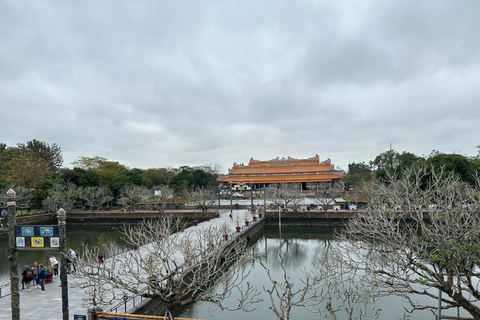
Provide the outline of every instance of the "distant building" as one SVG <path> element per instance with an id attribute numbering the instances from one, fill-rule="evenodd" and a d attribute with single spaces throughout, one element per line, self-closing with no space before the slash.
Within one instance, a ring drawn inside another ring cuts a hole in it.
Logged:
<path id="1" fill-rule="evenodd" d="M 251 159 L 247 165 L 234 163 L 232 168 L 229 170 L 229 174 L 218 178 L 219 183 L 232 185 L 237 190 L 250 190 L 250 185 L 253 185 L 255 189 L 261 188 L 265 185 L 277 183 L 301 183 L 304 190 L 306 189 L 306 184 L 316 182 L 330 182 L 333 180 L 341 179 L 344 175 L 344 171 L 335 171 L 334 167 L 331 163 L 330 158 L 320 163 L 320 158 L 317 154 L 316 156 L 308 159 L 282 158 L 277 158 L 266 161 L 262 161 Z"/>

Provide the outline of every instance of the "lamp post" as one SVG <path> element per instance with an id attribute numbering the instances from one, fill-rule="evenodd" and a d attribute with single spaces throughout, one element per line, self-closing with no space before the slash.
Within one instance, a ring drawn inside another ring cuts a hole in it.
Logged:
<path id="1" fill-rule="evenodd" d="M 7 202 L 8 214 L 8 218 L 9 250 L 10 272 L 11 290 L 11 298 L 12 320 L 20 320 L 20 304 L 19 287 L 18 264 L 18 252 L 16 248 L 16 239 L 15 235 L 16 219 L 16 205 L 15 201 L 16 195 L 15 191 L 13 189 L 9 189 L 6 194 Z"/>
<path id="2" fill-rule="evenodd" d="M 60 277 L 62 292 L 62 306 L 63 320 L 69 320 L 68 292 L 67 266 L 67 262 L 66 237 L 66 213 L 64 209 L 60 208 L 57 212 L 58 223 L 59 227 L 59 247 L 61 258 Z"/>
<path id="3" fill-rule="evenodd" d="M 253 201 L 253 181 L 250 182 L 251 194 L 251 212 L 253 215 L 254 211 L 253 206 L 254 208 Z"/>

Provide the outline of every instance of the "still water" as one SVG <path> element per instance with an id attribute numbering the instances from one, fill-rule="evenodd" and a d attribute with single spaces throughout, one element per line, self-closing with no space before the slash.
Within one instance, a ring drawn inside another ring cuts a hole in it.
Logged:
<path id="1" fill-rule="evenodd" d="M 286 253 L 284 264 L 288 275 L 299 289 L 301 283 L 299 279 L 303 276 L 301 271 L 305 268 L 310 269 L 316 256 L 327 248 L 329 241 L 333 241 L 333 229 L 311 228 L 282 228 L 281 235 L 278 228 L 266 228 L 264 235 L 256 243 L 259 252 L 263 254 L 267 265 L 275 279 L 281 281 L 283 276 L 278 257 L 278 253 Z M 256 304 L 254 311 L 247 313 L 243 311 L 223 311 L 212 303 L 199 302 L 177 310 L 178 317 L 201 319 L 222 320 L 226 319 L 233 320 L 258 319 L 277 319 L 274 313 L 267 308 L 272 304 L 269 297 L 263 290 L 263 286 L 270 289 L 272 285 L 267 276 L 265 271 L 259 264 L 252 261 L 253 269 L 247 280 L 262 292 L 263 302 Z M 405 317 L 404 303 L 397 297 L 386 297 L 376 303 L 375 309 L 382 309 L 378 319 L 434 319 L 433 315 L 429 312 L 424 311 L 415 313 Z M 291 319 L 317 319 L 324 318 L 317 314 L 313 313 L 304 308 L 294 307 L 291 312 Z M 338 319 L 347 319 L 344 312 L 337 312 Z M 435 302 L 431 300 L 429 302 L 434 304 Z"/>
<path id="2" fill-rule="evenodd" d="M 97 239 L 100 234 L 102 234 L 109 240 L 114 240 L 119 246 L 124 245 L 124 242 L 119 239 L 119 232 L 110 227 L 77 227 L 67 226 L 67 247 L 72 248 L 78 252 L 82 247 L 82 243 L 92 247 L 97 243 Z M 18 260 L 19 272 L 22 273 L 24 265 L 32 266 L 33 262 L 37 262 L 47 255 L 54 255 L 60 262 L 60 256 L 58 250 L 45 251 L 33 250 L 18 250 Z M 9 281 L 8 270 L 9 270 L 8 249 L 8 237 L 0 237 L 0 284 L 2 284 Z"/>
<path id="3" fill-rule="evenodd" d="M 281 281 L 283 274 L 279 266 L 278 253 L 286 253 L 284 265 L 290 278 L 294 280 L 294 285 L 300 285 L 301 271 L 305 268 L 309 269 L 318 253 L 323 252 L 328 245 L 329 241 L 333 241 L 333 229 L 321 228 L 282 228 L 281 233 L 278 228 L 266 228 L 264 233 L 255 244 L 259 251 L 264 254 L 265 261 L 273 276 Z M 255 305 L 255 310 L 248 313 L 241 311 L 223 311 L 211 303 L 199 302 L 177 310 L 177 316 L 187 318 L 219 320 L 276 319 L 274 313 L 268 309 L 271 303 L 267 294 L 263 291 L 263 287 L 272 287 L 264 270 L 258 263 L 252 262 L 253 269 L 247 280 L 255 286 L 262 294 L 264 301 Z M 120 246 L 125 245 L 119 238 L 119 234 L 114 228 L 104 227 L 67 227 L 67 246 L 80 251 L 83 243 L 93 247 L 101 233 L 109 239 L 114 240 Z M 382 299 L 376 303 L 375 309 L 382 309 L 379 319 L 404 319 L 404 303 L 399 298 L 393 296 Z M 0 237 L 0 284 L 8 281 L 8 237 Z M 19 251 L 19 267 L 20 273 L 25 264 L 32 265 L 34 261 L 39 261 L 47 253 L 46 251 Z M 303 319 L 308 320 L 321 318 L 318 314 L 312 313 L 304 308 L 294 307 L 291 313 L 291 319 Z M 423 311 L 412 314 L 406 319 L 435 319 L 430 312 Z M 339 319 L 347 319 L 341 311 L 338 315 Z M 48 253 L 59 257 L 58 251 L 50 251 Z M 436 301 L 426 300 L 431 305 L 435 305 Z"/>

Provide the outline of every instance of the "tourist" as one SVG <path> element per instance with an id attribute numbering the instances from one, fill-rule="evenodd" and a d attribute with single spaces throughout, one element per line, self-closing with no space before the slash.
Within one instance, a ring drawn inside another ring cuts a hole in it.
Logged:
<path id="1" fill-rule="evenodd" d="M 233 217 L 231 213 L 229 215 L 231 223 L 233 221 Z"/>
<path id="2" fill-rule="evenodd" d="M 40 264 L 39 267 L 38 277 L 38 281 L 40 285 L 41 289 L 41 293 L 45 293 L 45 287 L 44 283 L 46 278 L 47 273 L 46 269 L 45 269 L 43 264 Z"/>
<path id="3" fill-rule="evenodd" d="M 25 283 L 28 291 L 29 292 L 31 291 L 30 286 L 30 284 L 33 279 L 33 273 L 31 269 L 30 269 L 28 265 L 25 265 L 24 269 L 22 273 L 22 291 L 24 288 Z"/>
<path id="4" fill-rule="evenodd" d="M 57 259 L 54 256 L 50 256 L 49 261 L 50 264 L 54 272 L 54 276 L 58 276 L 58 263 Z"/>
<path id="5" fill-rule="evenodd" d="M 69 258 L 73 267 L 73 270 L 75 273 L 76 269 L 76 254 L 74 250 L 70 248 L 69 251 Z"/>
<path id="6" fill-rule="evenodd" d="M 39 282 L 38 279 L 39 267 L 37 263 L 38 262 L 34 262 L 33 266 L 32 267 L 33 278 L 35 279 L 35 288 L 40 288 Z"/>

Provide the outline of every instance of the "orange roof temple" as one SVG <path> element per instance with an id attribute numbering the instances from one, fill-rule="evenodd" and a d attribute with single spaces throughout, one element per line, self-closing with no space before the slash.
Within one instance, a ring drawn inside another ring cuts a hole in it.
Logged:
<path id="1" fill-rule="evenodd" d="M 317 154 L 316 156 L 308 159 L 282 158 L 277 158 L 266 161 L 262 161 L 251 159 L 248 165 L 234 163 L 232 169 L 229 169 L 229 174 L 226 176 L 219 177 L 218 181 L 222 183 L 230 183 L 234 184 L 243 183 L 247 184 L 251 183 L 258 184 L 285 183 L 329 182 L 343 177 L 344 171 L 336 171 L 331 163 L 330 158 L 320 163 L 320 158 Z"/>

